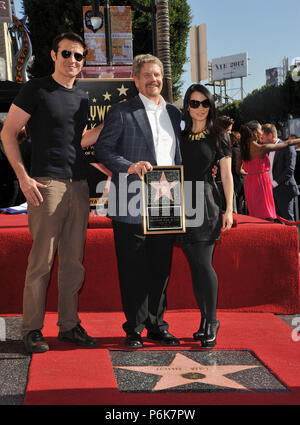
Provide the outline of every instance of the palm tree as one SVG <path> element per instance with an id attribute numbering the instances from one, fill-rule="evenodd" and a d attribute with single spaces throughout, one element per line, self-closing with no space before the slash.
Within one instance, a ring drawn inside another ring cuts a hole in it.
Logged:
<path id="1" fill-rule="evenodd" d="M 157 50 L 159 59 L 161 60 L 164 66 L 164 82 L 163 95 L 166 100 L 171 103 L 173 102 L 172 85 L 171 63 L 170 48 L 169 21 L 169 9 L 168 0 L 156 0 L 157 4 Z"/>

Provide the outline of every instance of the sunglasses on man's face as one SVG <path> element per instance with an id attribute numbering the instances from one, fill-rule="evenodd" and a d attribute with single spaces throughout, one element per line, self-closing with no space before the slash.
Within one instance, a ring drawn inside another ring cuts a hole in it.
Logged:
<path id="1" fill-rule="evenodd" d="M 63 50 L 62 52 L 61 50 L 61 54 L 64 59 L 67 59 L 71 57 L 72 53 L 72 52 L 67 50 Z M 77 62 L 81 62 L 85 56 L 82 54 L 78 53 L 74 53 L 74 57 Z"/>
<path id="2" fill-rule="evenodd" d="M 203 108 L 208 108 L 210 107 L 210 103 L 208 99 L 202 100 L 204 101 L 192 100 L 192 98 L 189 102 L 189 106 L 193 109 L 196 109 L 200 107 L 201 104 Z"/>

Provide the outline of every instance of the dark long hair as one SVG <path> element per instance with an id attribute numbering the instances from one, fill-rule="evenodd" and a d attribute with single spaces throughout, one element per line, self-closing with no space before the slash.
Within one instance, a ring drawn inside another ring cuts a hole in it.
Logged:
<path id="1" fill-rule="evenodd" d="M 203 94 L 208 100 L 210 105 L 206 123 L 206 129 L 216 138 L 217 144 L 222 138 L 227 140 L 229 145 L 230 145 L 229 137 L 224 129 L 216 124 L 216 111 L 214 99 L 212 93 L 204 86 L 200 84 L 192 84 L 187 90 L 184 98 L 183 107 L 183 119 L 185 123 L 185 129 L 183 130 L 183 134 L 188 135 L 191 131 L 193 123 L 189 111 L 189 103 L 191 96 L 193 92 L 199 92 Z"/>
<path id="2" fill-rule="evenodd" d="M 199 92 L 203 94 L 209 101 L 210 106 L 209 111 L 207 118 L 207 123 L 206 128 L 211 132 L 213 128 L 215 119 L 216 117 L 216 113 L 215 104 L 213 96 L 209 90 L 204 86 L 200 84 L 192 84 L 187 90 L 184 98 L 183 109 L 183 120 L 185 121 L 185 125 L 184 134 L 190 134 L 192 127 L 192 119 L 189 113 L 189 103 L 191 96 L 192 92 Z"/>
<path id="3" fill-rule="evenodd" d="M 241 147 L 241 156 L 242 160 L 246 161 L 250 161 L 251 160 L 250 155 L 250 144 L 251 140 L 253 140 L 257 139 L 259 129 L 261 128 L 261 124 L 256 120 L 252 120 L 245 125 L 241 126 L 240 132 L 241 134 L 241 139 L 240 143 Z"/>

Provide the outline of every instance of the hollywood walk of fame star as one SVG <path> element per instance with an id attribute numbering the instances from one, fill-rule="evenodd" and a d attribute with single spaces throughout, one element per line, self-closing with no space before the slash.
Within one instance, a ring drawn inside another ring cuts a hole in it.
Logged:
<path id="1" fill-rule="evenodd" d="M 127 89 L 126 87 L 125 89 L 124 84 L 122 84 L 121 88 L 117 88 L 117 89 L 119 92 L 119 96 L 123 95 L 126 96 L 127 96 L 128 87 Z"/>
<path id="2" fill-rule="evenodd" d="M 104 98 L 104 102 L 106 100 L 110 101 L 111 94 L 109 94 L 106 90 L 106 93 L 102 95 Z"/>
<path id="3" fill-rule="evenodd" d="M 168 198 L 173 201 L 174 200 L 171 191 L 171 189 L 179 183 L 179 181 L 169 182 L 167 180 L 164 172 L 162 172 L 161 178 L 159 182 L 151 182 L 150 185 L 156 189 L 156 193 L 154 201 L 157 201 L 160 197 L 164 196 Z"/>
<path id="4" fill-rule="evenodd" d="M 227 377 L 225 375 L 249 369 L 260 367 L 256 365 L 204 365 L 187 357 L 181 353 L 177 353 L 169 366 L 115 366 L 116 368 L 157 375 L 161 376 L 161 378 L 152 389 L 152 391 L 156 391 L 163 390 L 197 382 L 222 387 L 248 391 L 252 391 L 250 389 Z"/>

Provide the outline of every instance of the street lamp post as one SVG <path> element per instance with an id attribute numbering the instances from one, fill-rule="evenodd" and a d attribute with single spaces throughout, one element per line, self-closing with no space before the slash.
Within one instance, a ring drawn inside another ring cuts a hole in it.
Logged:
<path id="1" fill-rule="evenodd" d="M 109 0 L 105 0 L 104 3 L 104 13 L 105 29 L 106 49 L 107 61 L 107 65 L 112 66 L 112 51 L 111 32 L 110 13 L 110 9 Z"/>
<path id="2" fill-rule="evenodd" d="M 104 14 L 105 32 L 106 52 L 107 60 L 107 64 L 108 66 L 112 66 L 112 51 L 111 32 L 110 13 L 110 9 L 109 0 L 104 0 Z M 95 24 L 92 26 L 96 26 L 96 29 L 100 27 L 100 26 L 97 27 L 98 22 L 96 21 L 98 17 L 99 19 L 100 13 L 100 0 L 92 0 L 92 4 L 93 16 L 91 19 L 93 25 L 93 19 L 95 20 Z"/>

